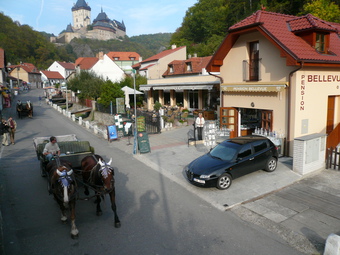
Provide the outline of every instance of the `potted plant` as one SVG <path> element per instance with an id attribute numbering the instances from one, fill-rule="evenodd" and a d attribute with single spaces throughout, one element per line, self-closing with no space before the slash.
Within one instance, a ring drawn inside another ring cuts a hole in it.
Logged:
<path id="1" fill-rule="evenodd" d="M 157 113 L 159 111 L 162 106 L 161 103 L 160 104 L 157 100 L 154 105 L 154 109 Z"/>

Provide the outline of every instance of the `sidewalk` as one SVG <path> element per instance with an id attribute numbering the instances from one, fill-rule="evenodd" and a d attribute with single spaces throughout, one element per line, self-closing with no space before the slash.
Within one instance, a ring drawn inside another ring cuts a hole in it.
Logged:
<path id="1" fill-rule="evenodd" d="M 233 181 L 232 185 L 228 190 L 222 191 L 215 188 L 200 188 L 189 183 L 186 179 L 183 168 L 194 159 L 208 152 L 209 148 L 200 143 L 195 146 L 187 144 L 187 132 L 193 127 L 189 125 L 162 132 L 161 134 L 149 135 L 149 140 L 151 149 L 150 153 L 132 155 L 134 145 L 127 145 L 127 137 L 113 142 L 109 145 L 129 153 L 139 160 L 201 198 L 220 210 L 229 210 L 245 221 L 258 225 L 280 236 L 299 251 L 306 254 L 323 254 L 327 237 L 333 233 L 340 235 L 340 187 L 339 183 L 340 175 L 339 171 L 324 169 L 303 177 L 292 171 L 293 159 L 288 157 L 279 158 L 278 166 L 275 172 L 269 173 L 261 170 Z M 129 140 L 133 144 L 133 137 Z"/>

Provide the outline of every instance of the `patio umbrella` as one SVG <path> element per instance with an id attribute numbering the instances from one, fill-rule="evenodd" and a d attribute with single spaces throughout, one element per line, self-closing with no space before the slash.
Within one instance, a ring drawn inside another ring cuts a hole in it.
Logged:
<path id="1" fill-rule="evenodd" d="M 127 86 L 123 86 L 125 87 L 121 88 L 122 91 L 124 91 L 125 97 L 125 104 L 127 108 L 130 108 L 130 104 L 129 95 L 132 94 L 136 93 L 137 94 L 143 94 L 143 93 L 137 90 L 134 90 L 134 89 Z"/>

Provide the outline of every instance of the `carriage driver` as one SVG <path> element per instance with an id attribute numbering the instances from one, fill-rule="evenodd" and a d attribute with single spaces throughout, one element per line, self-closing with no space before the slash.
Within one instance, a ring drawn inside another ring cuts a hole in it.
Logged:
<path id="1" fill-rule="evenodd" d="M 51 161 L 55 155 L 61 156 L 60 155 L 60 149 L 57 143 L 57 141 L 56 137 L 52 136 L 51 138 L 50 136 L 50 142 L 46 144 L 44 149 L 43 151 L 43 155 L 45 155 L 46 159 L 49 161 Z"/>

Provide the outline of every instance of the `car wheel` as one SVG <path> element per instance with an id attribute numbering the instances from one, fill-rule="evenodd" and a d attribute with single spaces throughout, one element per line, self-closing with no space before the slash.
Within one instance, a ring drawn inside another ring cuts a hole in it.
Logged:
<path id="1" fill-rule="evenodd" d="M 265 167 L 265 171 L 270 172 L 276 171 L 275 170 L 277 167 L 277 159 L 273 157 L 272 157 L 269 159 L 268 160 Z"/>
<path id="2" fill-rule="evenodd" d="M 217 183 L 217 188 L 221 190 L 223 190 L 227 189 L 231 186 L 232 182 L 232 178 L 229 174 L 225 173 L 223 174 L 218 178 Z"/>

